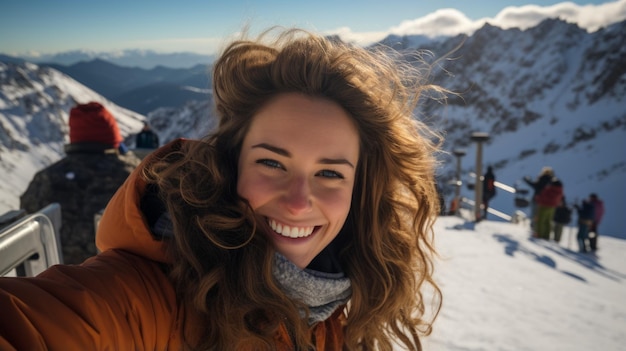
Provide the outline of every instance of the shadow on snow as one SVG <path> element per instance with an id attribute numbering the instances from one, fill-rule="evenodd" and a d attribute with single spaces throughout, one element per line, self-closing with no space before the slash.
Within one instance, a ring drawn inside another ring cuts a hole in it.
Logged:
<path id="1" fill-rule="evenodd" d="M 552 254 L 556 255 L 576 263 L 606 278 L 616 281 L 622 279 L 626 279 L 626 275 L 607 268 L 600 263 L 595 255 L 576 252 L 567 248 L 561 247 L 556 243 L 534 238 L 529 238 L 528 241 L 535 245 L 547 250 Z M 552 255 L 543 254 L 538 251 L 524 245 L 508 234 L 492 234 L 496 240 L 504 245 L 505 254 L 509 256 L 513 257 L 517 254 L 525 255 L 536 261 L 556 270 L 572 278 L 585 282 L 588 280 L 577 274 L 559 269 Z"/>

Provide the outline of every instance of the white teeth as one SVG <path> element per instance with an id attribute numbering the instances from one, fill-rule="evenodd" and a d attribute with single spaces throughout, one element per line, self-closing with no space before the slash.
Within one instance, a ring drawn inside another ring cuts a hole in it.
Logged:
<path id="1" fill-rule="evenodd" d="M 307 227 L 292 227 L 279 223 L 273 219 L 269 219 L 269 223 L 271 228 L 277 233 L 287 237 L 294 238 L 300 238 L 308 236 L 312 233 L 314 228 L 313 226 Z"/>

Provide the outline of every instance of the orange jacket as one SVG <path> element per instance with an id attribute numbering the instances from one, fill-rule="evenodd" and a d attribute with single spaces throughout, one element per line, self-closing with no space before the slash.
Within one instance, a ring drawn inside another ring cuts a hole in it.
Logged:
<path id="1" fill-rule="evenodd" d="M 169 150 L 179 147 L 185 141 L 177 140 L 163 147 L 145 159 L 120 188 L 108 204 L 98 227 L 96 242 L 101 253 L 80 265 L 70 266 L 57 265 L 50 268 L 35 278 L 0 278 L 0 350 L 181 350 L 181 320 L 184 316 L 177 303 L 173 287 L 161 268 L 171 260 L 165 256 L 165 242 L 153 240 L 139 208 L 139 201 L 145 190 L 145 183 L 140 171 L 151 160 Z M 338 350 L 342 349 L 344 314 L 339 310 L 326 321 L 313 326 L 311 332 L 318 350 Z M 286 328 L 282 326 L 276 338 L 278 350 L 293 350 Z"/>

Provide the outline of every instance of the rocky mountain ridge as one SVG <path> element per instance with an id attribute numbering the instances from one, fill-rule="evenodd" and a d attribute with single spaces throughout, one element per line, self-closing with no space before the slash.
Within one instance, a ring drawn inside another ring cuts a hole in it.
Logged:
<path id="1" fill-rule="evenodd" d="M 444 150 L 449 153 L 441 155 L 442 166 L 438 174 L 448 202 L 455 187 L 449 184 L 455 177 L 455 161 L 452 151 L 461 148 L 468 153 L 461 161 L 464 185 L 474 181 L 467 175 L 475 168 L 475 145 L 469 137 L 473 131 L 487 132 L 491 138 L 484 144 L 483 165 L 493 165 L 498 181 L 511 185 L 524 185 L 520 181 L 524 175 L 535 176 L 543 166 L 552 166 L 564 183 L 567 197 L 572 202 L 587 197 L 590 192 L 596 192 L 605 199 L 607 210 L 605 230 L 613 235 L 626 237 L 626 226 L 621 219 L 620 209 L 625 208 L 626 158 L 626 64 L 626 20 L 591 34 L 573 24 L 557 20 L 547 20 L 528 30 L 504 29 L 487 25 L 470 36 L 458 36 L 425 44 L 422 40 L 396 38 L 405 44 L 396 47 L 409 57 L 425 50 L 430 50 L 433 65 L 430 80 L 454 92 L 445 102 L 424 100 L 416 114 L 445 135 Z M 70 106 L 76 101 L 91 99 L 112 103 L 58 71 L 31 64 L 5 64 L 0 65 L 0 164 L 3 170 L 2 201 L 7 209 L 15 204 L 14 200 L 6 200 L 6 191 L 16 197 L 23 190 L 35 170 L 61 157 L 61 147 L 67 131 L 65 124 Z M 148 118 L 164 142 L 177 137 L 199 138 L 215 124 L 210 94 L 207 99 L 189 102 L 178 108 L 161 108 L 142 116 L 120 108 L 121 123 L 127 136 L 139 130 L 141 119 Z M 492 202 L 493 207 L 510 214 L 516 211 L 512 195 L 501 191 Z M 471 197 L 472 193 L 463 186 L 463 196 Z M 23 162 L 36 154 L 35 161 Z M 385 43 L 392 47 L 394 37 Z"/>
<path id="2" fill-rule="evenodd" d="M 626 187 L 626 20 L 590 34 L 574 24 L 555 19 L 550 19 L 524 31 L 516 29 L 504 30 L 487 24 L 471 36 L 460 36 L 418 47 L 403 49 L 406 55 L 425 49 L 430 50 L 435 58 L 447 57 L 435 64 L 432 80 L 459 95 L 450 95 L 445 104 L 430 101 L 425 103 L 421 112 L 432 124 L 445 133 L 445 149 L 450 152 L 456 149 L 466 149 L 468 157 L 463 160 L 464 173 L 468 173 L 475 168 L 475 144 L 470 137 L 471 132 L 487 132 L 490 138 L 484 143 L 483 166 L 493 165 L 500 181 L 512 185 L 525 185 L 520 180 L 525 174 L 534 178 L 542 166 L 552 166 L 564 183 L 566 195 L 570 201 L 580 201 L 594 191 L 607 198 L 614 211 L 626 205 L 622 198 Z M 455 179 L 454 156 L 449 155 L 441 172 L 442 183 Z M 494 205 L 510 213 L 515 210 L 509 197 L 494 198 Z M 625 225 L 615 222 L 621 231 L 626 232 Z"/>

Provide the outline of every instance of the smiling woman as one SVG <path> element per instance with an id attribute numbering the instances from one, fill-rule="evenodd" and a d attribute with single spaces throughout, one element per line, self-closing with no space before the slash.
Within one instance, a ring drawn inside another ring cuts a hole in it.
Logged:
<path id="1" fill-rule="evenodd" d="M 422 84 L 415 68 L 401 65 L 382 52 L 369 51 L 303 31 L 274 29 L 255 40 L 240 39 L 230 44 L 214 65 L 213 86 L 220 122 L 218 128 L 201 141 L 177 140 L 152 153 L 127 180 L 108 205 L 99 225 L 96 241 L 101 253 L 78 266 L 54 266 L 36 278 L 0 278 L 0 348 L 32 349 L 44 342 L 49 348 L 104 349 L 281 350 L 392 350 L 395 343 L 412 350 L 421 350 L 421 336 L 430 332 L 432 320 L 440 307 L 440 293 L 432 277 L 432 226 L 439 208 L 434 179 L 438 136 L 413 117 L 413 111 L 423 89 L 438 88 Z M 425 314 L 431 301 L 425 291 L 432 293 L 434 315 Z"/>
<path id="2" fill-rule="evenodd" d="M 247 200 L 258 216 L 267 219 L 259 224 L 263 232 L 267 232 L 277 251 L 303 270 L 337 235 L 343 226 L 349 211 L 359 153 L 359 137 L 355 125 L 344 109 L 332 100 L 291 93 L 279 95 L 257 112 L 243 141 L 239 163 L 238 194 Z"/>

